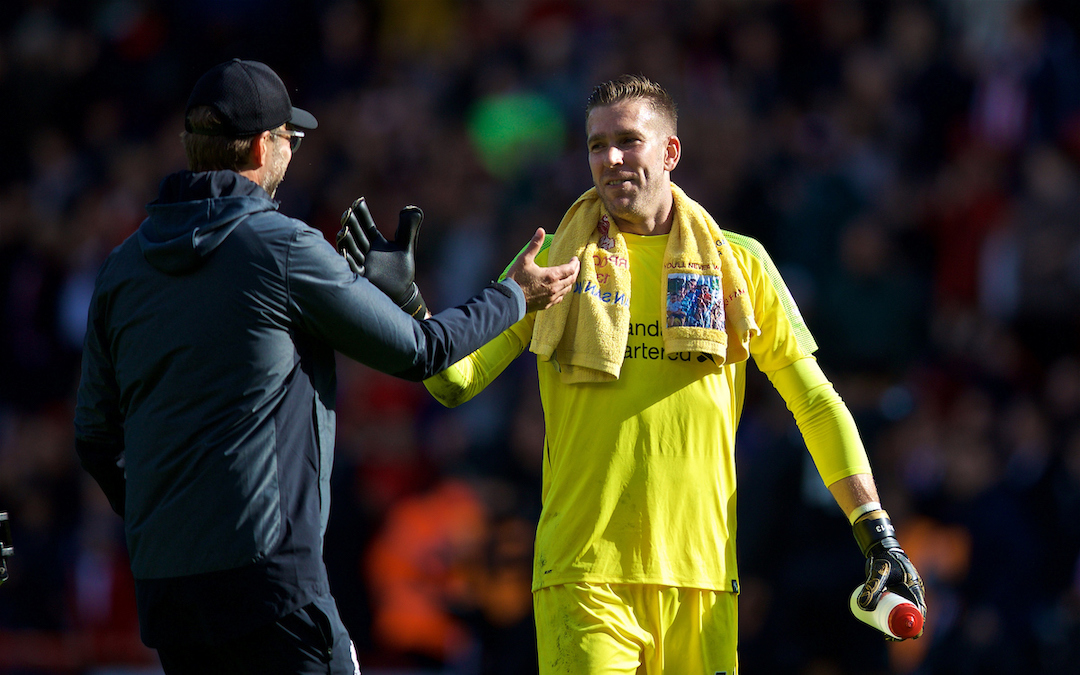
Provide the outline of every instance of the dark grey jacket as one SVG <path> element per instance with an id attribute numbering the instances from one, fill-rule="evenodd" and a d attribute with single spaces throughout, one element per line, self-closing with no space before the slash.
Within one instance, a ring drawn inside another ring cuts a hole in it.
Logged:
<path id="1" fill-rule="evenodd" d="M 329 481 L 335 437 L 335 350 L 381 371 L 414 380 L 431 376 L 487 342 L 524 315 L 524 295 L 513 281 L 491 286 L 465 305 L 442 312 L 428 321 L 414 321 L 365 279 L 354 274 L 319 231 L 275 211 L 277 206 L 259 186 L 233 172 L 180 173 L 168 177 L 138 231 L 114 250 L 100 269 L 90 307 L 75 421 L 77 450 L 84 467 L 96 478 L 124 520 L 145 641 L 150 645 L 240 632 L 300 607 L 327 587 L 320 551 L 329 510 Z"/>

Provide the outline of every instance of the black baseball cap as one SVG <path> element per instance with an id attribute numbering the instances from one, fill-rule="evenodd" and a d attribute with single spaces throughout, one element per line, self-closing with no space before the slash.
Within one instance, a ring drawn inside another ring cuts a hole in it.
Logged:
<path id="1" fill-rule="evenodd" d="M 260 62 L 236 59 L 214 66 L 198 80 L 188 99 L 185 115 L 197 106 L 211 106 L 221 116 L 223 124 L 220 135 L 242 138 L 277 128 L 286 123 L 302 129 L 315 129 L 318 125 L 316 118 L 309 112 L 292 106 L 288 91 L 279 76 L 268 66 Z M 205 130 L 195 131 L 185 119 L 185 128 L 188 132 L 205 134 Z"/>

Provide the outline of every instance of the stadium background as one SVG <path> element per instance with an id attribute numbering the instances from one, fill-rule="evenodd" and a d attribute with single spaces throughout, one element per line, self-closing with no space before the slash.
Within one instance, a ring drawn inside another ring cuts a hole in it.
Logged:
<path id="1" fill-rule="evenodd" d="M 846 522 L 820 486 L 784 404 L 760 374 L 752 374 L 739 440 L 742 672 L 812 675 L 879 673 L 1075 673 L 1080 659 L 1080 173 L 1080 9 L 1068 0 L 728 0 L 260 0 L 5 0 L 0 27 L 0 507 L 13 517 L 12 580 L 0 589 L 0 673 L 153 673 L 154 656 L 139 644 L 120 522 L 76 463 L 70 426 L 86 303 L 97 267 L 109 250 L 136 228 L 163 175 L 183 166 L 180 114 L 192 82 L 208 67 L 233 56 L 265 60 L 283 76 L 297 104 L 318 116 L 321 127 L 306 138 L 279 193 L 282 209 L 333 236 L 343 207 L 364 194 L 384 232 L 392 233 L 399 207 L 414 202 L 427 212 L 418 253 L 419 283 L 433 309 L 458 303 L 499 272 L 538 224 L 552 231 L 566 206 L 590 184 L 583 148 L 583 102 L 595 83 L 623 72 L 641 72 L 668 87 L 680 106 L 684 157 L 673 178 L 730 228 L 758 238 L 771 250 L 822 347 L 818 358 L 856 415 L 902 542 L 926 578 L 932 615 L 922 640 L 891 646 L 849 616 L 845 602 L 863 570 Z M 369 673 L 530 673 L 535 667 L 528 583 L 532 529 L 537 515 L 542 422 L 531 359 L 522 358 L 489 390 L 460 410 L 442 410 L 423 390 L 340 359 L 339 441 L 326 558 L 343 615 Z"/>

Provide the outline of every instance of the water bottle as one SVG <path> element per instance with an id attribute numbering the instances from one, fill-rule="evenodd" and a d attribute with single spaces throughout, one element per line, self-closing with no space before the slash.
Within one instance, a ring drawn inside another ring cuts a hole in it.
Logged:
<path id="1" fill-rule="evenodd" d="M 915 637 L 922 631 L 924 617 L 916 605 L 898 594 L 887 591 L 883 593 L 875 610 L 869 611 L 859 607 L 857 599 L 864 587 L 860 586 L 852 592 L 849 604 L 854 617 L 891 637 L 900 640 Z"/>

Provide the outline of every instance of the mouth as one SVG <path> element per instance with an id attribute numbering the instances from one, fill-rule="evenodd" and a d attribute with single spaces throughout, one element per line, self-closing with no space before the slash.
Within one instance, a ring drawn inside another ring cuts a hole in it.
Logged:
<path id="1" fill-rule="evenodd" d="M 633 183 L 632 178 L 628 177 L 613 177 L 604 181 L 604 185 L 608 187 L 621 188 L 627 188 L 632 187 Z"/>

